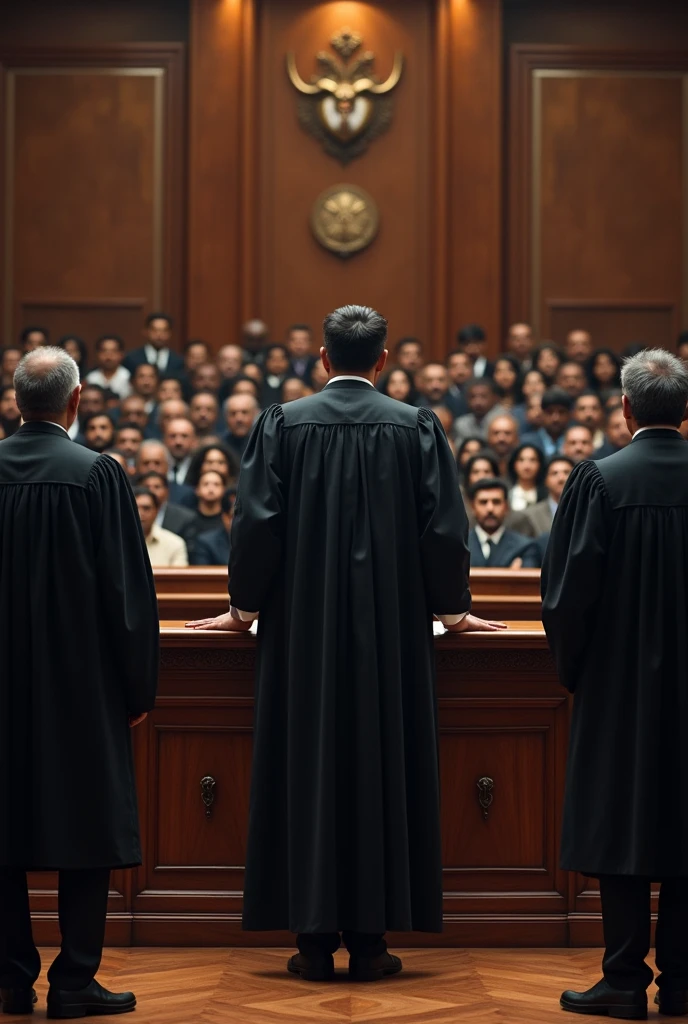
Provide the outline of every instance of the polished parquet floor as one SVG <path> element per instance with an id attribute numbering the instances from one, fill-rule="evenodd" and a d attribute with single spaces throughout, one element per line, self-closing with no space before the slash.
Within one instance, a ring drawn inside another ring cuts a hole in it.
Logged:
<path id="1" fill-rule="evenodd" d="M 140 1005 L 135 1014 L 121 1019 L 140 1024 L 317 1024 L 497 1024 L 549 1024 L 577 1019 L 560 1011 L 558 1001 L 564 988 L 586 989 L 600 978 L 601 950 L 440 949 L 396 950 L 405 960 L 402 975 L 374 984 L 351 984 L 346 977 L 347 955 L 340 951 L 335 958 L 341 977 L 329 984 L 307 983 L 284 972 L 288 949 L 106 949 L 98 980 L 112 990 L 135 990 Z M 38 984 L 39 1004 L 33 1020 L 45 1019 L 45 974 Z M 653 987 L 650 991 L 650 1019 L 657 1018 Z M 3 1023 L 27 1021 L 26 1017 L 3 1016 Z M 44 963 L 49 965 L 52 951 L 45 950 Z"/>

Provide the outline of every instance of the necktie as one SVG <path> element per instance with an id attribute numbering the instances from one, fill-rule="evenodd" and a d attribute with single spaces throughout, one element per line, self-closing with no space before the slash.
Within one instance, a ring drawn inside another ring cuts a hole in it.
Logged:
<path id="1" fill-rule="evenodd" d="M 488 544 L 489 552 L 487 560 L 488 565 L 493 565 L 493 559 L 497 545 L 492 539 L 488 539 L 487 544 Z"/>

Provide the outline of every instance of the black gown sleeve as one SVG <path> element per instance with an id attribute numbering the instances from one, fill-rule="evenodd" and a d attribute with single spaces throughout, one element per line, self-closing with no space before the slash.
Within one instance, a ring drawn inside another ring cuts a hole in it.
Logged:
<path id="1" fill-rule="evenodd" d="M 542 568 L 542 619 L 555 660 L 560 681 L 570 692 L 574 692 L 590 642 L 592 628 L 599 614 L 600 585 L 606 559 L 609 529 L 609 507 L 602 477 L 592 461 L 578 464 L 569 477 L 553 522 L 549 541 Z"/>
<path id="2" fill-rule="evenodd" d="M 264 411 L 254 427 L 242 460 L 230 540 L 229 583 L 232 606 L 246 612 L 259 612 L 264 604 L 282 560 L 285 501 L 280 463 L 281 433 L 283 414 L 281 406 L 273 405 Z"/>
<path id="3" fill-rule="evenodd" d="M 425 588 L 431 613 L 438 615 L 460 614 L 470 610 L 471 600 L 469 585 L 470 557 L 468 547 L 468 520 L 461 495 L 457 468 L 443 428 L 434 413 L 421 407 L 418 412 L 418 433 L 421 457 L 419 506 L 420 518 L 420 545 Z"/>
<path id="4" fill-rule="evenodd" d="M 159 660 L 159 623 L 156 594 L 151 566 L 132 490 L 121 466 L 108 456 L 102 455 L 94 464 L 88 480 L 89 501 L 98 583 L 103 619 L 103 643 L 108 645 L 110 661 L 125 691 L 128 714 L 134 716 L 154 708 L 158 680 Z"/>

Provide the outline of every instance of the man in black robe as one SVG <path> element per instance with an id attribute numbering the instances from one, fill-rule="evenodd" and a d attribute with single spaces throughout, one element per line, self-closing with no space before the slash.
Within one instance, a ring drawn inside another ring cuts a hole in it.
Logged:
<path id="1" fill-rule="evenodd" d="M 575 695 L 567 775 L 562 844 L 562 868 L 599 878 L 606 948 L 603 981 L 585 993 L 564 992 L 561 1006 L 575 1012 L 645 1020 L 647 1013 L 647 990 L 654 973 L 645 962 L 650 946 L 650 881 L 661 881 L 656 942 L 660 1011 L 671 1015 L 688 1014 L 688 629 L 688 446 L 677 429 L 686 417 L 688 367 L 667 352 L 651 349 L 628 359 L 622 373 L 624 414 L 633 440 L 626 448 L 600 461 L 580 463 L 570 476 L 556 514 L 543 569 L 543 620 L 563 684 Z"/>
<path id="2" fill-rule="evenodd" d="M 254 429 L 243 460 L 231 539 L 231 613 L 196 627 L 237 628 L 260 613 L 253 772 L 244 905 L 244 928 L 251 930 L 288 929 L 298 934 L 299 953 L 290 959 L 289 970 L 311 980 L 331 979 L 341 931 L 350 955 L 350 974 L 354 979 L 373 980 L 401 970 L 401 961 L 386 952 L 385 930 L 442 930 L 442 894 L 437 726 L 434 680 L 433 612 L 457 630 L 500 628 L 469 616 L 467 525 L 455 463 L 441 425 L 432 413 L 385 397 L 373 385 L 386 362 L 386 320 L 368 307 L 346 306 L 327 317 L 322 359 L 330 381 L 319 395 L 268 408 Z"/>
<path id="3" fill-rule="evenodd" d="M 66 432 L 76 417 L 80 391 L 78 367 L 63 349 L 43 347 L 24 357 L 15 374 L 17 401 L 25 422 L 14 436 L 0 443 L 0 878 L 0 1005 L 5 1014 L 32 1012 L 33 986 L 42 965 L 32 937 L 26 870 L 58 870 L 61 951 L 49 970 L 48 1016 L 59 1018 L 126 1012 L 137 1004 L 132 993 L 111 994 L 95 981 L 103 946 L 110 870 L 140 864 L 141 858 L 130 731 L 154 705 L 157 680 L 159 627 L 152 574 L 130 486 L 118 462 L 73 443 Z"/>

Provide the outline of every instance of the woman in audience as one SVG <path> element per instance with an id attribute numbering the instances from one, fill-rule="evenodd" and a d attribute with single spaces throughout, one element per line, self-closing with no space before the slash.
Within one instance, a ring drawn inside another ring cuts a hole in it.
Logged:
<path id="1" fill-rule="evenodd" d="M 406 370 L 400 367 L 396 367 L 389 371 L 383 378 L 378 385 L 378 389 L 381 393 L 401 402 L 411 405 L 415 405 L 418 397 L 412 375 Z"/>
<path id="2" fill-rule="evenodd" d="M 87 362 L 88 360 L 88 350 L 85 341 L 76 335 L 65 335 L 59 339 L 58 346 L 64 349 L 74 360 L 77 364 L 79 368 L 80 379 L 84 380 L 88 370 Z"/>
<path id="3" fill-rule="evenodd" d="M 459 447 L 456 456 L 457 464 L 461 478 L 462 476 L 464 467 L 470 458 L 483 450 L 485 443 L 484 439 L 476 436 L 470 436 L 465 438 Z"/>
<path id="4" fill-rule="evenodd" d="M 547 492 L 544 487 L 545 465 L 544 455 L 536 446 L 529 444 L 522 444 L 517 447 L 509 459 L 508 472 L 513 485 L 509 497 L 509 502 L 513 511 L 522 511 L 547 497 Z"/>
<path id="5" fill-rule="evenodd" d="M 603 348 L 595 351 L 586 368 L 587 375 L 593 388 L 599 392 L 619 388 L 621 377 L 621 361 L 618 355 L 610 349 Z"/>
<path id="6" fill-rule="evenodd" d="M 499 464 L 495 455 L 492 451 L 484 449 L 469 457 L 460 473 L 461 483 L 461 492 L 466 504 L 467 496 L 472 485 L 483 479 L 499 478 Z"/>
<path id="7" fill-rule="evenodd" d="M 239 463 L 234 453 L 223 442 L 213 442 L 198 449 L 192 457 L 185 481 L 191 487 L 196 488 L 202 475 L 207 472 L 212 471 L 219 472 L 225 483 L 225 487 L 235 484 L 239 469 Z"/>
<path id="8" fill-rule="evenodd" d="M 544 342 L 535 349 L 532 362 L 532 368 L 540 371 L 547 382 L 548 387 L 553 384 L 558 370 L 564 361 L 563 353 L 560 350 L 553 342 Z"/>
<path id="9" fill-rule="evenodd" d="M 181 381 L 177 378 L 173 377 L 163 377 L 159 382 L 156 393 L 156 402 L 159 406 L 163 402 L 169 400 L 184 401 Z"/>
<path id="10" fill-rule="evenodd" d="M 512 354 L 502 354 L 494 362 L 493 379 L 499 390 L 499 404 L 510 411 L 522 403 L 523 398 L 521 388 L 521 367 L 517 359 Z"/>
<path id="11" fill-rule="evenodd" d="M 197 503 L 198 534 L 215 529 L 222 525 L 222 498 L 227 486 L 223 476 L 218 470 L 208 470 L 202 472 L 195 488 Z"/>
<path id="12" fill-rule="evenodd" d="M 524 375 L 521 387 L 521 402 L 512 409 L 511 413 L 518 421 L 520 434 L 536 429 L 540 426 L 540 422 L 535 422 L 539 417 L 531 413 L 532 419 L 529 415 L 529 410 L 536 409 L 547 387 L 547 382 L 541 370 L 531 369 Z"/>

